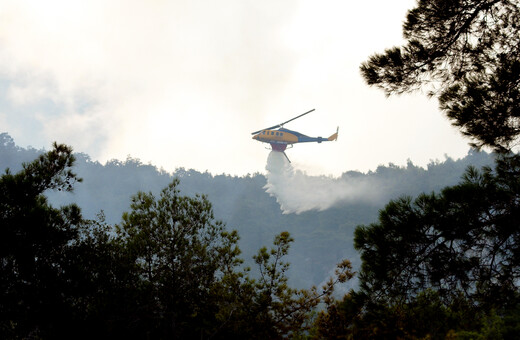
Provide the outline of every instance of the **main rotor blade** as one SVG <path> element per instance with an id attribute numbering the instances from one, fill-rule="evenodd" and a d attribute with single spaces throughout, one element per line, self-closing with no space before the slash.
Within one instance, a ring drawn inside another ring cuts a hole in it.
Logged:
<path id="1" fill-rule="evenodd" d="M 291 119 L 285 122 L 278 124 L 281 126 L 282 126 L 287 123 L 299 118 L 309 113 L 314 111 L 316 109 L 313 109 L 311 110 L 299 115 L 298 116 Z"/>
<path id="2" fill-rule="evenodd" d="M 305 115 L 311 112 L 315 111 L 315 109 L 313 109 L 311 110 L 299 115 L 298 116 L 291 119 L 282 123 L 275 125 L 271 127 L 266 128 L 250 133 L 253 135 L 258 133 L 264 130 L 269 130 L 281 127 L 287 123 L 292 121 Z"/>

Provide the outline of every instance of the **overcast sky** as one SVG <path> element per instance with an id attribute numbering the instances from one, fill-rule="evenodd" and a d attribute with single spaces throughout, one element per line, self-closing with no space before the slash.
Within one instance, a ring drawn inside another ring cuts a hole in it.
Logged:
<path id="1" fill-rule="evenodd" d="M 264 173 L 268 152 L 261 143 L 251 139 L 250 132 L 279 123 L 314 108 L 315 112 L 285 126 L 308 135 L 328 137 L 340 126 L 338 142 L 297 145 L 287 152 L 295 167 L 308 173 L 337 176 L 348 170 L 367 171 L 390 162 L 403 166 L 409 158 L 415 164 L 424 166 L 431 160 L 463 157 L 469 149 L 466 142 L 441 114 L 436 101 L 419 94 L 387 98 L 380 90 L 364 85 L 358 66 L 372 54 L 402 43 L 401 27 L 407 11 L 415 5 L 413 0 L 318 1 L 240 0 L 133 1 L 85 0 L 46 1 L 2 0 L 0 4 L 0 132 L 8 132 L 18 145 L 49 149 L 53 141 L 66 143 L 102 162 L 115 158 L 124 160 L 129 155 L 171 171 L 178 167 L 228 174 Z"/>

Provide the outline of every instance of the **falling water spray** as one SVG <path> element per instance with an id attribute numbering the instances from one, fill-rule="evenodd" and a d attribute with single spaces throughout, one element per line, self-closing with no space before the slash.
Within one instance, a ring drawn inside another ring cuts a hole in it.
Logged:
<path id="1" fill-rule="evenodd" d="M 377 183 L 366 179 L 336 178 L 325 176 L 309 176 L 304 172 L 295 168 L 288 161 L 282 152 L 271 151 L 268 157 L 266 166 L 267 174 L 267 183 L 264 188 L 271 196 L 275 197 L 281 208 L 284 214 L 293 213 L 297 214 L 310 210 L 316 210 L 320 211 L 325 210 L 343 202 L 356 201 L 375 201 L 379 196 Z"/>

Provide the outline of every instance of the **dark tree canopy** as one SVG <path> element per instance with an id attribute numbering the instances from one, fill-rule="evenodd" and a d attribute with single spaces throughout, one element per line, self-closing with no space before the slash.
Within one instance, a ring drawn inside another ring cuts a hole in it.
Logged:
<path id="1" fill-rule="evenodd" d="M 156 198 L 153 194 L 140 192 L 132 198 L 131 213 L 124 213 L 122 224 L 118 228 L 119 241 L 123 243 L 123 249 L 136 267 L 138 280 L 134 283 L 134 287 L 141 287 L 137 304 L 142 309 L 136 318 L 143 320 L 139 330 L 141 334 L 155 338 L 219 338 L 276 339 L 303 333 L 309 326 L 310 311 L 323 299 L 331 296 L 337 283 L 344 282 L 353 277 L 350 262 L 345 261 L 339 264 L 335 276 L 323 288 L 320 293 L 315 287 L 310 290 L 296 290 L 289 287 L 287 275 L 289 264 L 283 261 L 293 240 L 287 231 L 275 237 L 274 246 L 269 252 L 264 246 L 254 258 L 260 273 L 258 280 L 248 277 L 248 270 L 240 271 L 238 266 L 243 262 L 239 257 L 240 251 L 237 245 L 238 235 L 236 231 L 227 232 L 224 224 L 214 220 L 211 204 L 205 196 L 190 197 L 181 195 L 177 187 L 180 182 L 176 179 Z"/>
<path id="2" fill-rule="evenodd" d="M 121 226 L 117 228 L 120 241 L 134 264 L 140 279 L 133 285 L 142 287 L 144 294 L 140 294 L 142 310 L 140 316 L 146 323 L 144 328 L 153 338 L 177 338 L 208 337 L 219 328 L 212 328 L 209 323 L 214 322 L 225 294 L 227 282 L 235 277 L 235 269 L 242 261 L 237 257 L 240 252 L 237 246 L 238 235 L 236 231 L 227 232 L 223 224 L 213 220 L 213 213 L 210 202 L 203 196 L 190 197 L 181 195 L 177 187 L 179 181 L 175 180 L 162 191 L 160 197 L 156 198 L 153 194 L 140 192 L 132 198 L 131 212 L 124 214 Z"/>
<path id="3" fill-rule="evenodd" d="M 8 170 L 0 177 L 0 336 L 7 338 L 45 337 L 56 332 L 62 322 L 66 325 L 72 312 L 68 299 L 73 288 L 68 275 L 70 242 L 77 237 L 81 217 L 79 209 L 75 204 L 57 209 L 50 206 L 43 194 L 48 189 L 64 190 L 71 191 L 73 183 L 79 180 L 70 168 L 75 160 L 70 147 L 54 144 L 54 148 L 31 163 L 25 164 L 20 172 L 13 174 Z"/>
<path id="4" fill-rule="evenodd" d="M 440 106 L 454 125 L 478 147 L 489 146 L 502 154 L 496 160 L 494 169 L 469 167 L 460 183 L 443 189 L 440 193 L 422 194 L 415 199 L 404 197 L 392 200 L 380 213 L 379 222 L 356 227 L 355 246 L 361 253 L 360 290 L 348 293 L 342 301 L 327 305 L 327 312 L 320 314 L 317 320 L 317 333 L 328 338 L 393 338 L 416 339 L 472 338 L 501 339 L 518 338 L 520 313 L 520 170 L 520 157 L 510 152 L 516 145 L 520 131 L 520 29 L 520 5 L 518 1 L 496 0 L 418 0 L 416 8 L 409 11 L 404 26 L 405 44 L 372 56 L 360 67 L 367 84 L 377 86 L 390 95 L 425 89 L 438 98 Z"/>
<path id="5" fill-rule="evenodd" d="M 287 273 L 290 265 L 285 261 L 292 239 L 287 231 L 276 236 L 273 249 L 261 248 L 254 260 L 261 275 L 256 279 L 249 277 L 249 269 L 243 268 L 237 243 L 239 238 L 237 231 L 228 231 L 222 222 L 214 220 L 212 205 L 204 195 L 187 196 L 179 194 L 179 179 L 174 179 L 157 197 L 150 193 L 139 192 L 131 198 L 130 212 L 124 214 L 120 226 L 109 226 L 101 212 L 96 220 L 84 220 L 76 204 L 54 208 L 49 204 L 45 195 L 49 189 L 70 191 L 79 179 L 71 169 L 75 160 L 70 147 L 55 144 L 53 150 L 24 165 L 19 173 L 13 174 L 8 170 L 0 178 L 0 339 L 120 338 L 141 339 L 277 339 L 302 335 L 310 328 L 313 309 L 324 299 L 330 300 L 336 284 L 352 278 L 351 264 L 346 260 L 340 263 L 334 276 L 319 290 L 314 287 L 309 290 L 297 290 L 289 287 Z M 9 146 L 9 140 L 0 134 L 0 142 Z"/>
<path id="6" fill-rule="evenodd" d="M 520 278 L 520 231 L 517 224 L 520 219 L 520 156 L 503 158 L 497 161 L 496 169 L 484 168 L 482 172 L 470 167 L 460 185 L 445 188 L 440 194 L 424 194 L 413 200 L 405 197 L 391 202 L 381 211 L 379 223 L 357 228 L 355 235 L 355 246 L 360 250 L 363 262 L 361 277 L 362 289 L 374 297 L 396 302 L 404 302 L 414 298 L 416 294 L 430 288 L 435 289 L 447 302 L 462 296 L 481 305 L 502 306 L 515 300 Z"/>
<path id="7" fill-rule="evenodd" d="M 355 247 L 360 251 L 363 262 L 359 276 L 360 286 L 358 290 L 349 292 L 342 301 L 327 304 L 326 311 L 319 314 L 316 323 L 317 338 L 440 339 L 517 339 L 520 330 L 520 232 L 518 227 L 520 219 L 520 155 L 502 155 L 497 158 L 495 168 L 484 167 L 480 170 L 470 166 L 459 184 L 444 188 L 440 193 L 422 194 L 415 199 L 404 197 L 392 200 L 380 213 L 379 222 L 357 227 L 355 233 Z"/>
<path id="8" fill-rule="evenodd" d="M 387 95 L 404 93 L 423 88 L 430 91 L 430 95 L 438 97 L 440 106 L 454 125 L 473 141 L 473 145 L 479 147 L 488 146 L 498 151 L 508 151 L 516 144 L 520 129 L 520 8 L 517 0 L 418 0 L 416 8 L 409 11 L 402 31 L 407 43 L 403 46 L 390 48 L 382 54 L 375 54 L 362 64 L 361 71 L 368 85 L 375 85 L 384 90 Z"/>

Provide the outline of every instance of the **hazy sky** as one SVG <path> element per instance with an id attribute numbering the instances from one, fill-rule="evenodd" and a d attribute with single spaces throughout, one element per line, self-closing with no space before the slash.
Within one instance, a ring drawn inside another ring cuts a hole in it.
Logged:
<path id="1" fill-rule="evenodd" d="M 295 167 L 311 174 L 339 175 L 348 170 L 366 171 L 391 162 L 402 166 L 409 159 L 419 166 L 448 155 L 457 159 L 467 154 L 467 143 L 438 110 L 436 101 L 419 94 L 388 98 L 379 90 L 365 85 L 359 73 L 359 65 L 370 55 L 402 42 L 401 27 L 407 11 L 415 5 L 414 0 L 317 1 L 231 0 L 211 1 L 111 0 L 21 1 L 1 0 L 0 5 L 0 132 L 8 132 L 18 145 L 49 149 L 52 141 L 64 142 L 102 162 L 115 158 L 124 160 L 129 155 L 171 171 L 178 167 L 221 173 L 240 174 L 264 172 L 269 151 L 262 144 L 251 139 L 250 132 L 279 123 L 314 108 L 315 112 L 286 126 L 311 136 L 329 136 L 340 126 L 338 142 L 297 145 L 287 152 Z"/>

